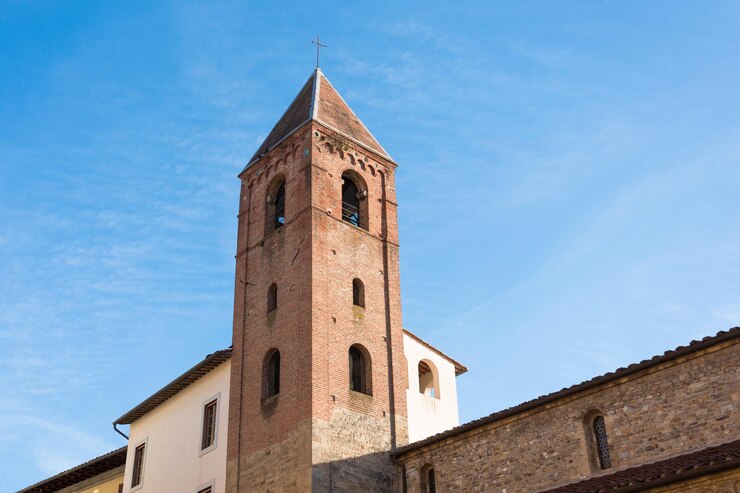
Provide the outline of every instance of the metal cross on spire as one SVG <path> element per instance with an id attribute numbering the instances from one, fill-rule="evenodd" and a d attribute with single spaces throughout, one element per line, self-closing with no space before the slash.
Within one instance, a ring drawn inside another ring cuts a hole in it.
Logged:
<path id="1" fill-rule="evenodd" d="M 317 34 L 317 38 L 314 40 L 312 40 L 312 44 L 316 45 L 317 54 L 316 61 L 316 67 L 319 68 L 320 56 L 320 50 L 322 47 L 326 47 L 328 45 L 322 44 L 321 45 L 320 38 Z"/>

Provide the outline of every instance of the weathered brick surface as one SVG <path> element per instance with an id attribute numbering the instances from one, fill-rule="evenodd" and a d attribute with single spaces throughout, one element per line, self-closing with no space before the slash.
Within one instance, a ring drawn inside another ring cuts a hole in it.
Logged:
<path id="1" fill-rule="evenodd" d="M 313 121 L 277 146 L 243 173 L 238 235 L 227 474 L 227 491 L 352 491 L 361 483 L 367 492 L 396 490 L 398 470 L 389 456 L 390 449 L 407 442 L 405 390 L 406 380 L 403 358 L 396 208 L 393 175 L 395 165 L 341 137 Z M 367 231 L 341 220 L 342 173 L 350 171 L 366 192 Z M 348 350 L 354 344 L 361 344 L 371 359 L 372 396 L 349 391 Z M 286 225 L 266 235 L 266 195 L 278 175 L 286 179 Z M 281 353 L 281 394 L 268 402 L 261 401 L 264 356 L 273 347 Z M 365 285 L 365 309 L 352 306 L 352 280 L 359 277 Z M 267 314 L 267 290 L 274 281 L 278 287 L 278 309 Z"/>
<path id="2" fill-rule="evenodd" d="M 605 416 L 614 469 L 652 462 L 737 438 L 740 427 L 736 408 L 740 393 L 737 362 L 740 358 L 740 346 L 735 339 L 554 402 L 489 424 L 409 453 L 399 459 L 405 462 L 409 492 L 421 492 L 419 471 L 426 464 L 433 464 L 440 492 L 532 492 L 570 483 L 601 472 L 596 468 L 593 453 L 587 444 L 584 416 L 597 409 Z"/>
<path id="3" fill-rule="evenodd" d="M 257 485 L 272 484 L 269 477 L 261 475 L 255 467 L 275 474 L 282 470 L 268 460 L 255 460 L 255 453 L 277 447 L 286 461 L 293 466 L 294 476 L 310 477 L 310 462 L 303 459 L 310 456 L 310 441 L 296 441 L 300 422 L 310 423 L 311 413 L 310 388 L 311 349 L 310 316 L 311 312 L 310 189 L 307 184 L 310 174 L 310 157 L 304 153 L 310 147 L 310 133 L 306 130 L 295 134 L 274 150 L 271 159 L 265 159 L 242 176 L 236 262 L 235 300 L 227 466 L 227 491 L 263 491 Z M 268 188 L 279 175 L 286 180 L 286 225 L 266 235 L 266 198 Z M 271 348 L 277 348 L 281 355 L 281 394 L 263 406 L 262 397 L 264 357 Z M 267 291 L 272 282 L 278 284 L 278 310 L 267 317 Z M 292 477 L 286 479 L 286 484 L 298 481 Z"/>

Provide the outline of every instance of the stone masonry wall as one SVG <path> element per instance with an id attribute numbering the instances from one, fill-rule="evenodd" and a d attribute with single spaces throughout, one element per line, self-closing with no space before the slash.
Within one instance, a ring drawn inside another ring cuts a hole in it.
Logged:
<path id="1" fill-rule="evenodd" d="M 401 477 L 390 456 L 391 444 L 389 416 L 383 419 L 368 418 L 365 414 L 337 408 L 330 421 L 315 418 L 313 424 L 313 491 L 338 493 L 373 492 L 382 493 L 400 491 Z M 396 425 L 403 430 L 407 426 L 404 417 L 397 417 Z"/>
<path id="2" fill-rule="evenodd" d="M 594 452 L 589 445 L 589 431 L 583 422 L 596 410 L 604 415 L 613 466 L 609 471 L 651 462 L 736 439 L 740 428 L 737 406 L 740 399 L 739 371 L 740 347 L 735 338 L 560 400 L 502 419 L 410 452 L 398 458 L 406 465 L 408 493 L 422 492 L 420 469 L 427 464 L 433 464 L 438 491 L 473 493 L 477 492 L 528 493 L 571 483 L 602 472 L 596 465 Z"/>
<path id="3" fill-rule="evenodd" d="M 282 493 L 303 493 L 311 491 L 311 419 L 301 422 L 281 440 L 252 453 L 240 457 L 239 480 L 239 492 Z M 227 466 L 227 482 L 232 488 L 236 488 L 236 461 L 231 461 Z"/>

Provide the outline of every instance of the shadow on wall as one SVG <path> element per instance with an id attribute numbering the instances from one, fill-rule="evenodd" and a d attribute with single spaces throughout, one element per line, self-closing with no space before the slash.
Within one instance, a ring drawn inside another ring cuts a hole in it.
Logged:
<path id="1" fill-rule="evenodd" d="M 332 461 L 314 465 L 312 474 L 313 484 L 313 490 L 319 492 L 343 493 L 370 492 L 394 493 L 402 491 L 402 480 L 403 474 L 401 466 L 394 462 L 389 452 L 377 452 L 352 458 Z"/>

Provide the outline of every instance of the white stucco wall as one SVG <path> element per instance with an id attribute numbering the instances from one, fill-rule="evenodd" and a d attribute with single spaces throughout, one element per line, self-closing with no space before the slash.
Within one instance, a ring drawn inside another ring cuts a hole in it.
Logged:
<path id="1" fill-rule="evenodd" d="M 455 368 L 454 364 L 441 355 L 405 333 L 403 334 L 404 351 L 408 366 L 409 386 L 407 390 L 408 424 L 409 442 L 412 443 L 459 425 Z M 432 397 L 421 393 L 419 387 L 419 378 L 418 365 L 423 360 L 436 367 L 438 384 L 437 394 L 439 398 Z"/>
<path id="2" fill-rule="evenodd" d="M 204 486 L 213 481 L 213 493 L 224 493 L 226 465 L 226 450 L 229 398 L 230 360 L 228 360 L 161 405 L 131 424 L 124 482 L 124 492 L 151 493 L 175 492 L 180 493 L 197 493 L 199 487 Z M 216 447 L 204 454 L 200 454 L 202 426 L 202 408 L 210 399 L 220 393 L 217 414 Z M 146 439 L 146 450 L 142 486 L 132 489 L 131 482 L 135 448 Z"/>

